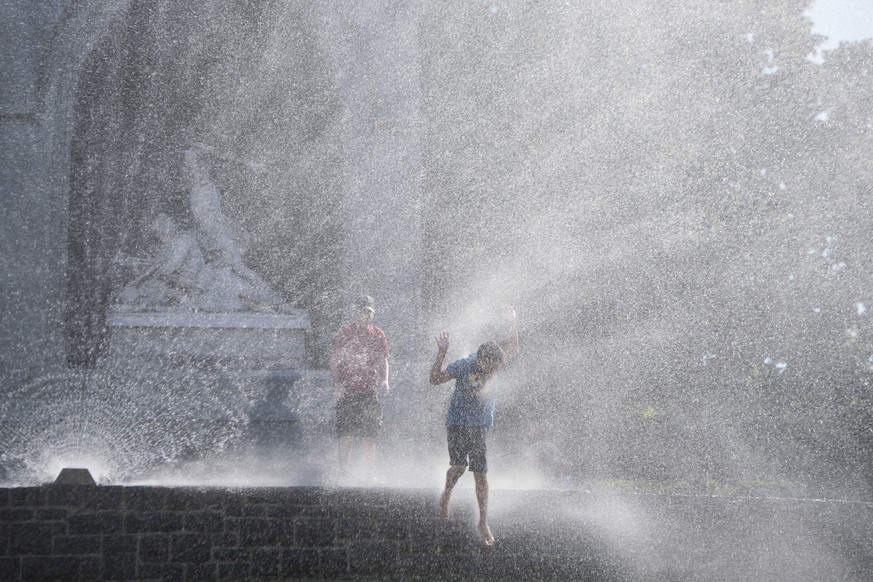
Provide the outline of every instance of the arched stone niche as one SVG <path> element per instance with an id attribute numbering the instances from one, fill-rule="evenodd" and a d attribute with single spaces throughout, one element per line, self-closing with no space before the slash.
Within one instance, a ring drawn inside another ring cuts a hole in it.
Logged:
<path id="1" fill-rule="evenodd" d="M 83 52 L 80 73 L 71 94 L 72 117 L 69 132 L 69 194 L 64 341 L 68 366 L 93 367 L 106 346 L 105 314 L 120 288 L 144 270 L 155 245 L 147 227 L 160 212 L 168 215 L 182 228 L 192 221 L 182 154 L 193 143 L 210 148 L 210 172 L 221 193 L 223 211 L 240 230 L 245 262 L 291 305 L 308 309 L 313 323 L 310 352 L 316 366 L 342 313 L 340 206 L 342 191 L 339 100 L 336 96 L 332 64 L 319 35 L 319 16 L 308 2 L 205 0 L 181 3 L 164 0 L 130 0 L 103 14 L 103 24 Z"/>

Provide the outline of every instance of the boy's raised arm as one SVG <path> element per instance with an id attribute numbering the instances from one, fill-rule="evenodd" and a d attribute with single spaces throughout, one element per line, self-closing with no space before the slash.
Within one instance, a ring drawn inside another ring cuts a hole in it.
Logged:
<path id="1" fill-rule="evenodd" d="M 435 385 L 444 383 L 453 379 L 443 367 L 443 363 L 449 346 L 449 334 L 445 331 L 441 331 L 436 339 L 438 350 L 436 358 L 430 372 L 429 380 L 430 384 Z"/>
<path id="2" fill-rule="evenodd" d="M 520 350 L 519 345 L 519 336 L 516 312 L 512 306 L 507 305 L 504 311 L 504 315 L 507 332 L 507 337 L 498 343 L 510 361 L 518 355 Z"/>

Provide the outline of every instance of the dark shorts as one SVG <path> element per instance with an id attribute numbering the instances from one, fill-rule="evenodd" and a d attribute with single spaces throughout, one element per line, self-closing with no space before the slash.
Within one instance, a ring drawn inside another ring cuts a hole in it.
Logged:
<path id="1" fill-rule="evenodd" d="M 468 466 L 471 471 L 478 473 L 487 473 L 487 446 L 486 439 L 488 428 L 483 426 L 447 425 L 447 439 L 451 466 L 461 465 Z"/>
<path id="2" fill-rule="evenodd" d="M 337 401 L 335 427 L 338 436 L 344 436 L 373 438 L 377 436 L 381 428 L 383 418 L 381 405 L 375 394 L 348 394 Z"/>

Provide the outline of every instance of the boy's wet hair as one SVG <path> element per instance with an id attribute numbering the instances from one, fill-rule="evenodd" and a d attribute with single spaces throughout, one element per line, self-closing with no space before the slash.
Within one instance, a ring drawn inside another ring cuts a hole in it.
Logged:
<path id="1" fill-rule="evenodd" d="M 493 341 L 489 341 L 480 345 L 477 351 L 476 356 L 477 359 L 486 360 L 499 366 L 499 365 L 503 363 L 504 356 L 503 355 L 503 351 L 497 343 Z"/>

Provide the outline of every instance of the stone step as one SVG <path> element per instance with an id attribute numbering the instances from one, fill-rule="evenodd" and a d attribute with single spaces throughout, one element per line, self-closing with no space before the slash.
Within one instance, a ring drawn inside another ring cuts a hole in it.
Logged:
<path id="1" fill-rule="evenodd" d="M 0 579 L 139 580 L 251 579 L 579 580 L 770 579 L 774 580 L 861 579 L 873 569 L 873 503 L 834 500 L 662 495 L 595 494 L 582 491 L 522 491 L 491 489 L 490 523 L 498 542 L 495 548 L 483 548 L 476 533 L 477 509 L 472 488 L 460 488 L 454 494 L 451 519 L 443 522 L 434 515 L 438 490 L 375 488 L 371 489 L 302 487 L 245 489 L 52 485 L 32 488 L 0 489 Z"/>

